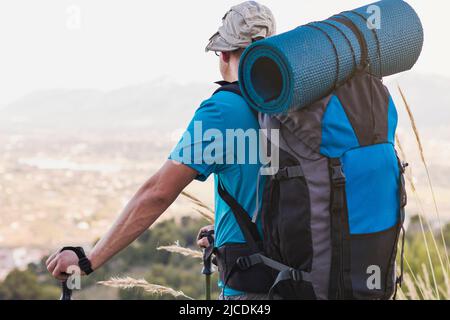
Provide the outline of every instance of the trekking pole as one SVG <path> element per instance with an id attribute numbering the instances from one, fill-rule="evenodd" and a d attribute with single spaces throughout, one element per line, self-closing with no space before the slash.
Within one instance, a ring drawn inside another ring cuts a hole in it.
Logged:
<path id="1" fill-rule="evenodd" d="M 60 300 L 71 300 L 72 292 L 72 290 L 68 288 L 67 284 L 67 280 L 63 280 L 61 286 L 62 290 L 62 294 L 61 295 Z"/>
<path id="2" fill-rule="evenodd" d="M 61 295 L 60 300 L 71 300 L 72 296 L 72 289 L 69 288 L 67 283 L 69 279 L 68 279 L 61 281 L 61 288 L 62 292 Z M 65 247 L 61 249 L 60 252 L 67 251 L 69 247 Z M 62 274 L 68 277 L 71 275 L 65 272 Z"/>
<path id="3" fill-rule="evenodd" d="M 205 275 L 205 296 L 206 300 L 211 300 L 211 274 L 213 273 L 212 268 L 212 257 L 214 246 L 214 239 L 213 237 L 214 233 L 214 230 L 200 232 L 199 239 L 208 238 L 209 246 L 203 250 L 203 265 L 202 274 Z"/>

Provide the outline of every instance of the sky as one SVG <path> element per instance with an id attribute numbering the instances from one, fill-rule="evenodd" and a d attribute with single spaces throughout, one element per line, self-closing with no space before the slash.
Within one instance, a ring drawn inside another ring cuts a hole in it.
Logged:
<path id="1" fill-rule="evenodd" d="M 122 0 L 1 0 L 0 7 L 0 107 L 34 91 L 59 88 L 75 89 L 84 88 L 107 90 L 163 79 L 184 83 L 198 82 L 209 83 L 219 79 L 217 57 L 212 53 L 206 54 L 204 50 L 210 36 L 216 32 L 226 11 L 240 0 L 174 0 L 170 1 Z M 414 69 L 419 72 L 437 74 L 450 77 L 450 64 L 445 62 L 450 51 L 446 23 L 450 10 L 450 0 L 408 0 L 421 17 L 425 30 L 425 44 L 422 56 Z M 371 3 L 367 0 L 313 0 L 265 0 L 260 2 L 271 8 L 277 20 L 278 32 L 283 32 L 311 21 L 325 19 L 336 13 Z"/>

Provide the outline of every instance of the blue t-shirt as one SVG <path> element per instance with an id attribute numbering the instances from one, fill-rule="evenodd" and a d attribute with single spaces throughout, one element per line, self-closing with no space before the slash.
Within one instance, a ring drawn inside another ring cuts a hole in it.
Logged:
<path id="1" fill-rule="evenodd" d="M 244 237 L 229 206 L 223 201 L 217 193 L 217 186 L 219 178 L 225 188 L 252 217 L 256 210 L 257 192 L 257 181 L 259 181 L 259 191 L 263 186 L 263 176 L 259 176 L 261 165 L 258 151 L 259 147 L 259 125 L 256 118 L 245 101 L 240 95 L 226 91 L 221 91 L 202 103 L 198 109 L 182 138 L 170 155 L 169 159 L 185 164 L 198 172 L 197 180 L 204 181 L 212 174 L 214 174 L 215 184 L 215 246 L 220 247 L 226 244 L 235 243 L 245 243 Z M 243 293 L 229 288 L 224 288 L 224 295 L 229 296 L 238 295 Z M 257 225 L 262 235 L 261 219 L 258 215 Z M 230 143 L 234 139 L 234 146 Z M 218 285 L 223 287 L 222 282 Z"/>

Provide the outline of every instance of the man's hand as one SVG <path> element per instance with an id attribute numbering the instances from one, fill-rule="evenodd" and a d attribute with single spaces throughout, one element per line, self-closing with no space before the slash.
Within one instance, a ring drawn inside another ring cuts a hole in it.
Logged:
<path id="1" fill-rule="evenodd" d="M 69 267 L 72 266 L 78 266 L 79 260 L 75 252 L 68 250 L 62 252 L 58 251 L 53 254 L 47 259 L 46 263 L 47 269 L 52 275 L 55 279 L 63 280 L 67 279 L 68 275 L 66 274 Z"/>
<path id="2" fill-rule="evenodd" d="M 200 248 L 204 249 L 210 246 L 210 244 L 207 237 L 201 237 L 201 234 L 205 232 L 208 232 L 214 230 L 214 226 L 213 225 L 209 225 L 200 229 L 198 234 L 197 239 L 198 239 L 197 244 Z M 215 236 L 213 235 L 212 235 L 213 237 Z"/>

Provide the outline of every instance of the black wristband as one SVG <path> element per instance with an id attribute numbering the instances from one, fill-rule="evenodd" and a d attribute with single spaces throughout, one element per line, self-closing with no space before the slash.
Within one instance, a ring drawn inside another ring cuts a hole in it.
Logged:
<path id="1" fill-rule="evenodd" d="M 87 275 L 91 274 L 94 270 L 93 271 L 92 266 L 90 260 L 87 258 L 83 248 L 81 247 L 65 247 L 60 250 L 60 252 L 65 251 L 70 251 L 74 252 L 77 256 L 79 260 L 78 265 L 83 272 Z"/>

